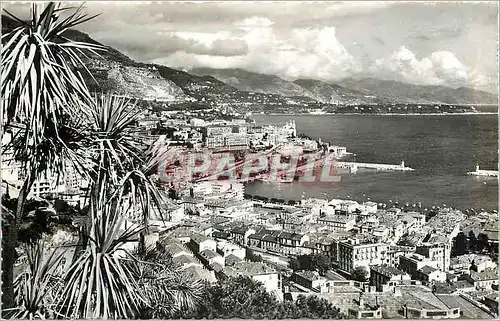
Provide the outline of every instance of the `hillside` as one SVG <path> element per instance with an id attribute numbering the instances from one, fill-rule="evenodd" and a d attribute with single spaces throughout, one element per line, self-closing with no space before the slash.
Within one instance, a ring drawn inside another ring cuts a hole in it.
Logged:
<path id="1" fill-rule="evenodd" d="M 437 104 L 470 105 L 479 104 L 496 105 L 498 100 L 496 95 L 486 92 L 464 87 L 456 89 L 442 86 L 429 86 L 415 85 L 394 81 L 381 80 L 372 78 L 360 79 L 347 79 L 333 83 L 311 79 L 298 79 L 292 82 L 274 75 L 262 74 L 239 69 L 194 68 L 190 72 L 197 75 L 212 76 L 240 90 L 280 95 L 290 97 L 303 97 L 302 101 L 314 100 L 321 103 L 343 105 L 382 104 L 397 104 L 401 103 L 414 104 Z"/>
<path id="2" fill-rule="evenodd" d="M 315 100 L 320 100 L 315 95 L 302 87 L 292 82 L 283 79 L 274 75 L 261 74 L 240 69 L 223 69 L 201 68 L 195 68 L 188 71 L 192 74 L 202 76 L 212 76 L 223 82 L 240 90 L 243 91 L 281 95 L 279 96 L 292 97 L 297 96 L 308 97 Z"/>
<path id="3" fill-rule="evenodd" d="M 365 93 L 369 95 L 376 95 L 384 101 L 396 103 L 417 103 L 421 104 L 432 103 L 465 105 L 474 104 L 497 104 L 498 100 L 496 95 L 486 92 L 463 87 L 457 89 L 441 86 L 427 86 L 415 85 L 394 81 L 382 80 L 370 78 L 364 79 L 346 79 L 340 82 L 339 85 Z"/>

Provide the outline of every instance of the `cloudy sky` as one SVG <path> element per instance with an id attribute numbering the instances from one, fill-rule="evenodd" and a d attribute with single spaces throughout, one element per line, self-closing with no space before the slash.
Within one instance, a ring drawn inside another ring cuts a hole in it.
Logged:
<path id="1" fill-rule="evenodd" d="M 388 3 L 371 1 L 365 2 L 193 2 L 99 2 L 89 1 L 85 4 L 86 12 L 102 14 L 79 28 L 95 39 L 118 49 L 136 60 L 157 63 L 187 70 L 194 67 L 242 68 L 263 73 L 276 74 L 288 79 L 295 79 L 300 77 L 334 81 L 349 77 L 373 77 L 398 80 L 416 84 L 439 84 L 453 87 L 468 86 L 497 93 L 497 23 L 498 1 L 479 3 Z M 30 10 L 23 4 L 4 4 L 5 8 L 18 14 L 25 14 Z"/>

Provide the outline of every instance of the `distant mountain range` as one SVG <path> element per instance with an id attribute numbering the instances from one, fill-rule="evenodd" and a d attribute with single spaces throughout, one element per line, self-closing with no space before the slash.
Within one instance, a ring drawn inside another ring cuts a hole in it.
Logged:
<path id="1" fill-rule="evenodd" d="M 197 68 L 189 71 L 194 75 L 210 75 L 238 89 L 287 96 L 305 96 L 324 103 L 357 104 L 367 104 L 378 103 L 382 104 L 393 103 L 430 104 L 455 104 L 459 105 L 470 104 L 497 104 L 497 96 L 491 93 L 462 87 L 457 89 L 441 86 L 426 86 L 414 85 L 395 81 L 391 81 L 369 78 L 359 80 L 347 79 L 336 83 L 310 79 L 299 79 L 291 82 L 274 75 L 268 75 L 251 72 L 240 69 L 221 69 Z"/>
<path id="2" fill-rule="evenodd" d="M 184 104 L 186 108 L 209 107 L 215 106 L 235 108 L 239 111 L 268 112 L 278 113 L 283 112 L 304 112 L 310 109 L 320 109 L 342 113 L 343 104 L 350 106 L 345 112 L 358 111 L 351 106 L 355 105 L 424 104 L 453 104 L 457 105 L 476 104 L 497 104 L 497 95 L 468 88 L 455 89 L 438 86 L 417 86 L 394 81 L 384 81 L 376 79 L 347 80 L 337 83 L 329 83 L 318 80 L 304 79 L 289 81 L 274 75 L 261 74 L 240 69 L 220 69 L 198 68 L 187 72 L 159 65 L 137 62 L 115 49 L 106 46 L 108 50 L 100 55 L 90 55 L 86 65 L 96 79 L 97 83 L 89 77 L 87 83 L 92 91 L 112 91 L 149 101 L 163 101 L 171 104 Z M 85 33 L 75 30 L 69 30 L 64 35 L 70 39 L 100 44 Z M 19 23 L 6 16 L 2 16 L 2 35 L 17 27 Z M 369 109 L 378 112 L 388 112 L 382 108 Z"/>

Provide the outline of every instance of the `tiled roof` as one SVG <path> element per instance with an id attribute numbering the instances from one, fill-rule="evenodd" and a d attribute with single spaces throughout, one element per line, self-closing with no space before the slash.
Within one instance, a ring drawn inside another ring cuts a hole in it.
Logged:
<path id="1" fill-rule="evenodd" d="M 454 286 L 459 289 L 470 288 L 474 286 L 469 282 L 466 280 L 459 280 L 454 282 L 453 281 L 453 286 Z"/>
<path id="2" fill-rule="evenodd" d="M 376 272 L 385 276 L 389 276 L 390 277 L 396 275 L 405 275 L 406 273 L 394 267 L 385 265 L 373 265 L 375 266 L 371 266 L 370 269 Z"/>
<path id="3" fill-rule="evenodd" d="M 472 271 L 470 277 L 471 275 L 471 279 L 475 281 L 492 280 L 498 280 L 499 277 L 498 272 L 496 269 L 494 270 L 487 270 L 479 273 L 477 272 Z"/>
<path id="4" fill-rule="evenodd" d="M 229 254 L 225 259 L 225 264 L 229 266 L 230 266 L 243 261 L 242 259 L 232 254 Z"/>
<path id="5" fill-rule="evenodd" d="M 175 256 L 175 255 L 180 253 L 185 252 L 189 253 L 183 246 L 177 243 L 172 243 L 168 245 L 164 248 L 173 256 Z"/>
<path id="6" fill-rule="evenodd" d="M 313 271 L 306 270 L 304 271 L 299 271 L 295 272 L 295 274 L 307 280 L 312 281 L 319 280 L 320 278 L 319 274 L 317 272 Z"/>
<path id="7" fill-rule="evenodd" d="M 433 272 L 436 271 L 437 271 L 437 269 L 426 265 L 427 266 L 425 266 L 418 270 L 422 273 L 426 275 L 428 275 Z"/>
<path id="8" fill-rule="evenodd" d="M 329 222 L 344 223 L 355 220 L 354 218 L 346 216 L 338 215 L 329 215 L 331 216 L 326 216 L 319 219 L 321 221 Z"/>
<path id="9" fill-rule="evenodd" d="M 183 265 L 185 264 L 189 264 L 193 263 L 198 264 L 200 263 L 195 259 L 193 257 L 184 255 L 179 255 L 181 256 L 174 257 L 172 261 L 177 264 Z"/>
<path id="10" fill-rule="evenodd" d="M 218 263 L 216 262 L 214 262 L 210 264 L 210 268 L 211 266 L 212 268 L 215 272 L 220 272 L 224 270 L 223 266 L 222 266 Z"/>
<path id="11" fill-rule="evenodd" d="M 269 274 L 273 273 L 277 273 L 276 271 L 263 263 L 259 262 L 247 262 L 243 261 L 245 262 L 240 262 L 231 267 L 226 268 L 226 273 L 230 276 L 236 276 L 241 275 L 252 276 Z"/>
<path id="12" fill-rule="evenodd" d="M 201 234 L 194 234 L 192 235 L 191 236 L 191 240 L 199 244 L 202 242 L 209 240 L 211 239 Z"/>
<path id="13" fill-rule="evenodd" d="M 207 249 L 199 253 L 205 258 L 208 259 L 211 259 L 220 256 L 220 255 L 213 251 L 209 249 Z"/>
<path id="14" fill-rule="evenodd" d="M 220 232 L 218 231 L 214 231 L 212 234 L 213 237 L 216 238 L 223 239 L 227 239 L 229 238 L 231 234 L 228 232 L 223 232 L 225 231 Z"/>
<path id="15" fill-rule="evenodd" d="M 211 282 L 216 282 L 217 280 L 214 275 L 213 275 L 207 270 L 197 266 L 192 266 L 183 270 L 183 272 L 193 277 L 193 279 L 198 280 L 205 280 Z"/>

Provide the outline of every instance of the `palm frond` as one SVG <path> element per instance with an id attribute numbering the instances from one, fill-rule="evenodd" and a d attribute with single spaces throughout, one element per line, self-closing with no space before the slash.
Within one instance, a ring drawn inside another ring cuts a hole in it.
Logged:
<path id="1" fill-rule="evenodd" d="M 26 142 L 26 148 L 34 149 L 43 139 L 44 129 L 49 120 L 57 127 L 62 115 L 80 113 L 79 106 L 92 104 L 92 100 L 82 75 L 78 70 L 79 68 L 90 74 L 80 57 L 82 50 L 95 54 L 99 51 L 106 50 L 102 46 L 90 43 L 73 42 L 60 38 L 63 32 L 92 18 L 81 13 L 81 7 L 64 19 L 60 19 L 63 9 L 59 3 L 48 3 L 42 11 L 38 10 L 39 4 L 34 4 L 29 23 L 24 22 L 22 26 L 2 36 L 2 68 L 1 72 L 2 118 L 4 128 L 12 122 L 19 122 L 25 124 L 29 131 Z M 22 20 L 8 13 L 17 20 Z"/>

